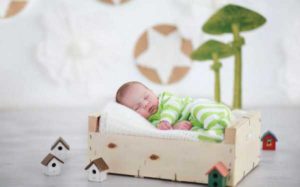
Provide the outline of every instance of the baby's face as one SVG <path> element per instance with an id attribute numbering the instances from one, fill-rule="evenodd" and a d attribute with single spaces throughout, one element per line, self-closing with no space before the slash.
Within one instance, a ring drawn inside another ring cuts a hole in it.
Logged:
<path id="1" fill-rule="evenodd" d="M 158 99 L 154 93 L 153 92 L 142 85 L 138 84 L 132 84 L 125 93 L 123 98 L 121 100 L 121 104 L 122 104 L 132 109 L 144 117 L 147 118 L 149 117 L 157 111 L 158 107 Z"/>

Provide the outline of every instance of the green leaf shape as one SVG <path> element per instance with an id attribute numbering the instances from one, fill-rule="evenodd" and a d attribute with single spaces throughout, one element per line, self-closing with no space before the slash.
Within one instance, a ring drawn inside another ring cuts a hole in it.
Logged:
<path id="1" fill-rule="evenodd" d="M 191 58 L 194 60 L 202 61 L 209 60 L 213 60 L 213 54 L 215 54 L 219 57 L 217 58 L 225 58 L 230 56 L 233 55 L 233 51 L 232 47 L 228 44 L 223 43 L 215 40 L 210 40 L 201 45 L 201 46 L 191 53 Z"/>
<path id="2" fill-rule="evenodd" d="M 239 32 L 253 30 L 261 26 L 266 22 L 266 18 L 263 17 L 263 16 L 256 12 L 246 8 L 236 5 L 230 4 L 228 5 L 227 5 L 222 8 L 209 18 L 209 19 L 203 26 L 203 31 L 210 34 L 217 34 L 215 35 L 226 33 L 232 33 L 232 25 L 236 23 L 239 27 Z"/>

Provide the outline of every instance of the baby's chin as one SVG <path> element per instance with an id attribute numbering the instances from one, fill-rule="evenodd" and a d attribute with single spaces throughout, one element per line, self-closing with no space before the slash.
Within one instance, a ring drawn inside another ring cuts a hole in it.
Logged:
<path id="1" fill-rule="evenodd" d="M 141 114 L 143 117 L 147 119 L 151 116 L 156 113 L 157 110 L 155 110 L 155 111 L 150 113 L 150 112 L 146 114 Z"/>

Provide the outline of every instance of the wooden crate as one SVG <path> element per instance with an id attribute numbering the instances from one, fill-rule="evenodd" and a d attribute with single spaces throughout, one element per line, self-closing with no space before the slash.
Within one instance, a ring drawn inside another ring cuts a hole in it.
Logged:
<path id="1" fill-rule="evenodd" d="M 89 116 L 89 133 L 88 144 L 89 144 L 88 155 L 89 161 L 102 156 L 109 166 L 109 173 L 129 175 L 140 177 L 146 177 L 188 182 L 203 183 L 208 183 L 208 179 L 206 172 L 217 162 L 222 161 L 229 169 L 229 177 L 227 183 L 228 186 L 235 186 L 252 170 L 259 164 L 260 158 L 260 150 L 261 146 L 260 135 L 261 120 L 260 113 L 256 112 L 251 112 L 243 116 L 228 128 L 225 129 L 225 137 L 222 143 L 197 142 L 157 138 L 126 135 L 108 134 L 102 134 L 99 132 L 100 120 L 100 114 L 93 114 Z"/>

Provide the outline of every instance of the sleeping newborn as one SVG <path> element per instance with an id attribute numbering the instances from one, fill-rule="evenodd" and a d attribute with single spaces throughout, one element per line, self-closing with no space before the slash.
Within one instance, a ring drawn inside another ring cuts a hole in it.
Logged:
<path id="1" fill-rule="evenodd" d="M 116 95 L 116 102 L 126 106 L 135 111 L 145 118 L 149 120 L 153 125 L 159 129 L 164 130 L 178 129 L 179 130 L 191 130 L 199 132 L 199 139 L 206 141 L 222 141 L 225 128 L 230 124 L 231 112 L 227 106 L 204 99 L 193 99 L 190 97 L 179 97 L 171 93 L 165 92 L 162 93 L 157 97 L 153 92 L 140 82 L 133 81 L 126 83 L 119 88 Z"/>

